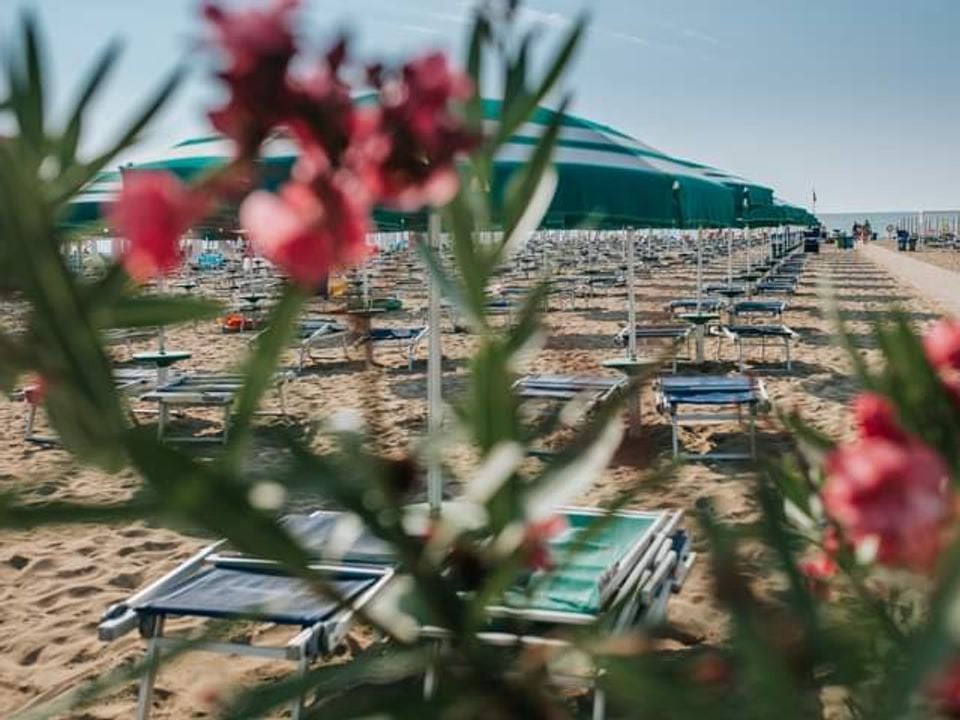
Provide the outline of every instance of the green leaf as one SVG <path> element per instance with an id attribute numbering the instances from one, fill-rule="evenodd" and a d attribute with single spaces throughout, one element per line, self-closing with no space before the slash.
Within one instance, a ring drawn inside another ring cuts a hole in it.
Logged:
<path id="1" fill-rule="evenodd" d="M 569 103 L 569 98 L 565 98 L 545 129 L 532 156 L 512 178 L 506 189 L 504 214 L 505 218 L 504 237 L 504 251 L 511 252 L 523 238 L 515 237 L 537 229 L 552 199 L 556 185 L 556 176 L 552 177 L 552 185 L 544 197 L 538 197 L 543 194 L 544 183 L 548 181 L 547 174 L 551 172 L 552 162 L 562 123 L 563 117 Z"/>
<path id="2" fill-rule="evenodd" d="M 537 284 L 528 292 L 517 315 L 516 321 L 509 333 L 506 343 L 506 350 L 510 359 L 514 358 L 518 352 L 525 350 L 531 341 L 543 327 L 540 316 L 550 290 L 550 283 L 545 281 Z"/>
<path id="3" fill-rule="evenodd" d="M 21 137 L 27 142 L 38 157 L 42 157 L 46 142 L 44 130 L 44 98 L 42 53 L 35 22 L 31 14 L 23 14 L 21 21 L 23 37 L 24 69 L 25 74 L 23 91 L 20 106 Z"/>
<path id="4" fill-rule="evenodd" d="M 109 524 L 138 521 L 153 516 L 161 506 L 154 500 L 138 499 L 128 502 L 116 504 L 85 504 L 59 501 L 23 504 L 17 502 L 14 495 L 0 496 L 0 527 L 22 530 L 51 525 L 98 524 Z"/>
<path id="5" fill-rule="evenodd" d="M 72 166 L 66 170 L 52 187 L 51 201 L 55 207 L 65 203 L 93 178 L 120 153 L 137 141 L 141 133 L 165 105 L 179 86 L 184 74 L 182 68 L 176 68 L 121 136 L 110 148 L 89 162 Z"/>
<path id="6" fill-rule="evenodd" d="M 464 284 L 465 294 L 464 299 L 469 316 L 479 319 L 485 318 L 486 294 L 486 284 L 489 278 L 490 268 L 483 254 L 477 246 L 474 235 L 477 229 L 474 216 L 467 200 L 465 193 L 462 189 L 455 199 L 449 204 L 444 213 L 452 235 L 454 255 L 457 270 Z"/>
<path id="7" fill-rule="evenodd" d="M 76 153 L 82 130 L 84 115 L 90 102 L 102 85 L 107 76 L 114 66 L 121 52 L 122 47 L 119 42 L 113 41 L 101 53 L 86 81 L 83 85 L 59 144 L 58 155 L 61 172 L 72 165 L 76 159 Z"/>
<path id="8" fill-rule="evenodd" d="M 442 295 L 452 302 L 457 309 L 464 314 L 467 321 L 475 330 L 483 328 L 484 321 L 482 317 L 478 317 L 465 296 L 465 292 L 451 275 L 443 268 L 439 254 L 425 242 L 415 242 L 414 247 L 426 266 L 434 282 L 438 284 Z"/>
<path id="9" fill-rule="evenodd" d="M 504 144 L 528 119 L 554 88 L 567 69 L 582 39 L 586 25 L 585 20 L 581 18 L 574 26 L 551 61 L 545 74 L 537 89 L 513 102 L 506 107 L 496 134 L 491 144 L 491 154 Z"/>
<path id="10" fill-rule="evenodd" d="M 237 399 L 235 417 L 231 427 L 231 435 L 228 441 L 228 455 L 232 462 L 238 461 L 249 440 L 250 422 L 263 396 L 274 384 L 274 372 L 280 356 L 292 340 L 294 333 L 294 323 L 308 297 L 302 289 L 290 283 L 285 289 L 280 301 L 274 306 L 267 320 L 267 329 L 260 334 L 253 351 L 246 362 L 244 370 L 245 381 Z"/>
<path id="11" fill-rule="evenodd" d="M 162 326 L 215 318 L 222 312 L 221 304 L 211 300 L 200 298 L 149 296 L 133 296 L 119 299 L 111 305 L 100 308 L 92 315 L 97 328 L 129 328 Z"/>

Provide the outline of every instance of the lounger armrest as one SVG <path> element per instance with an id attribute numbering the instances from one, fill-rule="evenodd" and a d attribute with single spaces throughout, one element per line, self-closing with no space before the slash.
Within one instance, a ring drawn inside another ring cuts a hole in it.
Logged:
<path id="1" fill-rule="evenodd" d="M 98 626 L 98 639 L 104 642 L 110 642 L 125 635 L 138 627 L 139 623 L 139 615 L 122 603 L 110 607 L 104 615 Z"/>

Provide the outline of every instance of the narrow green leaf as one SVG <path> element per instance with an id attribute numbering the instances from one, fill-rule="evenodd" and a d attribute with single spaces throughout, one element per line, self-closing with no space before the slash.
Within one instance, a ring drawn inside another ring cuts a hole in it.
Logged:
<path id="1" fill-rule="evenodd" d="M 66 170 L 54 185 L 51 200 L 55 207 L 65 203 L 121 153 L 136 141 L 142 132 L 169 100 L 178 87 L 185 73 L 182 68 L 176 68 L 121 136 L 111 147 L 88 163 L 75 165 Z"/>
<path id="2" fill-rule="evenodd" d="M 98 328 L 129 328 L 162 326 L 216 318 L 222 311 L 221 303 L 201 298 L 146 296 L 133 296 L 119 299 L 111 305 L 100 308 L 93 313 L 94 322 Z"/>
<path id="3" fill-rule="evenodd" d="M 252 353 L 245 364 L 244 371 L 245 382 L 237 400 L 235 417 L 231 427 L 231 436 L 228 442 L 228 451 L 230 460 L 236 463 L 249 440 L 249 431 L 252 418 L 263 396 L 274 383 L 274 372 L 280 356 L 292 340 L 294 333 L 294 323 L 308 297 L 302 289 L 290 283 L 285 289 L 280 301 L 274 306 L 267 320 L 267 328 L 259 337 Z"/>
<path id="4" fill-rule="evenodd" d="M 81 134 L 84 116 L 89 103 L 103 84 L 107 76 L 114 66 L 121 52 L 122 47 L 120 42 L 114 40 L 102 51 L 87 79 L 83 84 L 59 144 L 58 153 L 61 171 L 69 167 L 75 162 L 77 148 Z"/>

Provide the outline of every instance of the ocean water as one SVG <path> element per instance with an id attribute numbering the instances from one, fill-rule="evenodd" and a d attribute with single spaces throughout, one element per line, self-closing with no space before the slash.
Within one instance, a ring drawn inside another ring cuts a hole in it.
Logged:
<path id="1" fill-rule="evenodd" d="M 838 229 L 849 233 L 854 223 L 863 223 L 867 220 L 873 229 L 881 236 L 886 235 L 888 226 L 916 229 L 919 218 L 919 213 L 915 211 L 903 211 L 899 212 L 865 213 L 818 213 L 819 218 L 829 230 Z M 960 216 L 960 210 L 953 211 L 935 211 L 923 213 L 923 225 L 929 231 L 948 229 L 955 232 L 957 223 Z"/>

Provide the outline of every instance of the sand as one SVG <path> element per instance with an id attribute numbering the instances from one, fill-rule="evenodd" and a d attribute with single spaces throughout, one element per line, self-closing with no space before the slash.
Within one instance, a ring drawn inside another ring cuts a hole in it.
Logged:
<path id="1" fill-rule="evenodd" d="M 0 716 L 26 708 L 135 660 L 143 650 L 135 634 L 107 646 L 97 640 L 95 628 L 103 610 L 169 569 L 203 544 L 205 538 L 138 523 L 116 526 L 55 527 L 0 535 Z M 778 407 L 798 409 L 813 424 L 839 438 L 851 432 L 847 403 L 856 389 L 843 352 L 833 342 L 817 293 L 820 281 L 834 280 L 856 344 L 870 358 L 876 357 L 868 327 L 893 303 L 910 308 L 918 324 L 937 318 L 943 310 L 889 275 L 860 253 L 842 253 L 828 247 L 822 255 L 810 256 L 806 276 L 784 319 L 802 337 L 795 349 L 793 375 L 765 375 L 768 392 Z M 398 352 L 379 350 L 376 357 L 385 367 L 367 372 L 359 352 L 348 361 L 338 349 L 319 352 L 320 360 L 292 383 L 287 402 L 295 422 L 306 426 L 329 417 L 334 410 L 374 404 L 381 410 L 376 433 L 383 452 L 397 457 L 408 453 L 425 423 L 425 347 L 411 372 Z M 648 394 L 643 403 L 644 433 L 626 445 L 582 500 L 584 504 L 603 503 L 632 488 L 634 508 L 692 508 L 699 498 L 710 498 L 723 521 L 736 525 L 754 523 L 758 513 L 749 493 L 754 475 L 743 463 L 691 464 L 665 483 L 644 482 L 644 458 L 669 452 L 669 426 L 656 414 Z M 23 403 L 1 400 L 0 405 L 0 491 L 23 489 L 30 498 L 102 502 L 130 496 L 140 484 L 131 474 L 108 476 L 77 466 L 64 451 L 33 446 L 22 441 Z M 600 373 L 599 362 L 622 354 L 611 340 L 626 318 L 622 289 L 589 301 L 581 297 L 574 309 L 557 307 L 549 312 L 550 340 L 530 364 L 530 371 Z M 209 695 L 285 673 L 290 666 L 256 660 L 195 654 L 163 667 L 157 683 L 155 718 L 183 718 L 201 710 Z M 725 630 L 724 618 L 711 599 L 707 562 L 700 559 L 682 593 L 671 602 L 670 617 L 692 643 L 721 641 Z M 238 363 L 250 336 L 224 336 L 211 323 L 176 328 L 169 334 L 168 347 L 195 353 L 185 367 L 220 371 Z M 694 272 L 689 266 L 663 277 L 644 278 L 638 283 L 640 322 L 657 317 L 667 299 L 692 293 Z M 464 385 L 472 341 L 466 334 L 444 334 L 444 391 L 451 395 Z M 132 683 L 72 717 L 94 719 L 130 717 L 136 698 Z M 712 442 L 732 446 L 743 438 L 726 427 L 684 434 L 689 448 L 702 451 Z M 789 449 L 789 439 L 769 420 L 759 430 L 760 453 L 771 456 Z M 268 478 L 276 453 L 261 440 L 251 458 L 250 471 Z M 393 325 L 416 325 L 422 317 L 419 308 L 389 319 Z M 471 453 L 455 452 L 450 465 L 456 473 L 466 469 Z M 771 582 L 757 563 L 752 569 L 759 588 Z M 15 321 L 19 308 L 1 309 L 5 323 Z M 715 344 L 708 343 L 708 356 L 715 358 Z M 734 369 L 729 361 L 712 369 Z M 132 349 L 153 348 L 151 340 Z M 118 347 L 121 360 L 130 351 Z M 292 351 L 284 363 L 295 364 Z M 209 431 L 201 422 L 193 430 Z"/>

